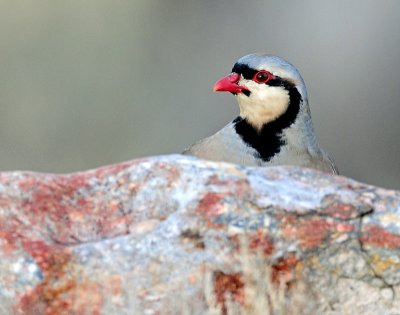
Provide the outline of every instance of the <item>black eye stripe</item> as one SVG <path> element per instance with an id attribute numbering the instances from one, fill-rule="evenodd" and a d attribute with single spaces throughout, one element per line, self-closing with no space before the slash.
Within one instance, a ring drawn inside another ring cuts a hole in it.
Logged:
<path id="1" fill-rule="evenodd" d="M 251 80 L 258 71 L 258 70 L 253 69 L 244 64 L 236 63 L 232 69 L 232 72 L 234 72 L 242 75 L 244 79 Z"/>
<path id="2" fill-rule="evenodd" d="M 259 70 L 256 70 L 251 68 L 247 65 L 239 63 L 237 63 L 232 67 L 232 72 L 234 72 L 242 75 L 244 79 L 251 80 L 254 78 L 255 74 L 259 72 Z M 289 89 L 294 87 L 295 85 L 291 82 L 288 80 L 283 79 L 279 77 L 275 76 L 275 78 L 268 81 L 266 84 L 270 86 L 281 86 L 288 90 Z"/>

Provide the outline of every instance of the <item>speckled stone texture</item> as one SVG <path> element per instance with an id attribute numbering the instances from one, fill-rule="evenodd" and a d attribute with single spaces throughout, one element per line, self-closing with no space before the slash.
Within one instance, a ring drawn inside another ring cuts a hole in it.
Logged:
<path id="1" fill-rule="evenodd" d="M 369 186 L 346 178 L 294 167 L 248 168 L 229 164 L 208 162 L 189 157 L 175 155 L 141 159 L 84 172 L 65 175 L 44 174 L 28 172 L 8 172 L 0 174 L 0 314 L 180 314 L 179 309 L 190 309 L 189 313 L 205 314 L 207 306 L 204 296 L 205 275 L 210 274 L 218 302 L 227 292 L 244 304 L 239 263 L 239 237 L 245 237 L 250 251 L 262 252 L 271 264 L 273 281 L 284 281 L 287 285 L 304 280 L 316 303 L 315 312 L 323 314 L 348 314 L 343 310 L 351 310 L 351 314 L 400 314 L 400 193 Z"/>

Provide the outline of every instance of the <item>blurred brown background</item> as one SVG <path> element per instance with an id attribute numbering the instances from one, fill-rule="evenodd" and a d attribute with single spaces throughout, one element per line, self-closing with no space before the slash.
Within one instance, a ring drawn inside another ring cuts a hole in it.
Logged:
<path id="1" fill-rule="evenodd" d="M 237 115 L 238 109 L 233 97 L 226 94 L 212 94 L 211 89 L 216 79 L 228 73 L 237 58 L 252 51 L 281 55 L 299 68 L 307 84 L 314 123 L 320 143 L 333 155 L 342 174 L 376 185 L 400 189 L 400 78 L 400 1 L 346 0 L 333 1 L 179 0 L 71 0 L 65 1 L 43 0 L 0 0 L 0 171 L 19 169 L 52 172 L 72 172 L 144 156 L 178 152 L 195 141 L 216 131 Z"/>

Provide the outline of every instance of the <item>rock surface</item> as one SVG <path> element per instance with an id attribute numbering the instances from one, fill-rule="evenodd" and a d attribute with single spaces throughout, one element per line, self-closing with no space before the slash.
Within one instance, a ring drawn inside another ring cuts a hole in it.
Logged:
<path id="1" fill-rule="evenodd" d="M 228 302 L 226 294 L 230 294 L 232 302 L 244 306 L 243 315 L 253 302 L 249 297 L 243 277 L 243 255 L 261 254 L 268 262 L 272 283 L 280 283 L 289 290 L 297 290 L 296 283 L 305 283 L 313 312 L 303 310 L 303 314 L 400 314 L 400 193 L 369 186 L 346 178 L 294 167 L 248 168 L 229 164 L 208 162 L 177 155 L 141 159 L 74 174 L 60 175 L 25 172 L 0 173 L 0 314 L 208 314 L 212 314 L 210 303 L 220 305 L 224 311 Z"/>

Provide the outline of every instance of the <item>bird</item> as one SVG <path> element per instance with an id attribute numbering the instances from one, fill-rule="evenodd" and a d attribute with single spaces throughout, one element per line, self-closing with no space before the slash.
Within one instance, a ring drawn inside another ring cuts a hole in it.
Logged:
<path id="1" fill-rule="evenodd" d="M 230 74 L 222 78 L 215 83 L 213 91 L 230 92 L 235 96 L 239 106 L 239 116 L 214 134 L 197 142 L 182 152 L 182 154 L 194 156 L 202 159 L 257 167 L 284 165 L 293 165 L 317 170 L 329 173 L 338 174 L 338 170 L 332 158 L 318 144 L 313 127 L 305 83 L 299 72 L 291 63 L 280 57 L 266 54 L 255 53 L 246 55 L 238 59 L 234 65 Z"/>

